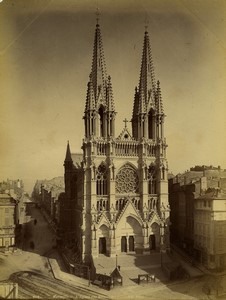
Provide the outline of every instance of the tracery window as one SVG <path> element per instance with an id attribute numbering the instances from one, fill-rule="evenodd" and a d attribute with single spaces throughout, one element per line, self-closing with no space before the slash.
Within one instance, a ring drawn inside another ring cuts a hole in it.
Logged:
<path id="1" fill-rule="evenodd" d="M 103 163 L 97 168 L 96 183 L 96 194 L 99 195 L 107 195 L 107 168 L 105 164 Z"/>
<path id="2" fill-rule="evenodd" d="M 119 193 L 123 194 L 124 193 L 137 193 L 138 191 L 138 187 L 139 179 L 136 170 L 133 168 L 128 164 L 126 164 L 121 168 L 116 176 L 116 192 Z"/>
<path id="3" fill-rule="evenodd" d="M 148 169 L 148 193 L 151 194 L 155 194 L 157 193 L 156 182 L 156 169 L 154 165 L 150 165 Z"/>

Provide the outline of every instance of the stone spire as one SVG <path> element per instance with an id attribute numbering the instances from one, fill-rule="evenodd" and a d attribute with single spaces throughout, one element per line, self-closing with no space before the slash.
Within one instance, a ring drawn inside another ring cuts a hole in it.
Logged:
<path id="1" fill-rule="evenodd" d="M 84 115 L 85 133 L 86 138 L 108 138 L 109 136 L 114 137 L 115 127 L 115 113 L 116 115 L 114 104 L 113 94 L 112 90 L 111 77 L 107 75 L 102 41 L 100 28 L 99 21 L 99 14 L 98 14 L 96 27 L 94 40 L 93 53 L 92 64 L 89 83 L 88 84 L 86 102 Z"/>
<path id="2" fill-rule="evenodd" d="M 151 50 L 148 33 L 147 30 L 147 25 L 146 28 L 144 38 L 141 66 L 139 85 L 138 90 L 136 87 L 135 94 L 133 110 L 133 115 L 132 119 L 134 119 L 135 121 L 137 115 L 147 113 L 147 111 L 148 107 L 152 106 L 152 107 L 156 104 L 154 103 L 156 86 L 155 79 L 153 63 L 152 59 Z"/>
<path id="3" fill-rule="evenodd" d="M 91 74 L 90 78 L 92 82 L 95 100 L 97 103 L 97 101 L 100 96 L 104 99 L 105 99 L 106 87 L 107 79 L 107 75 L 103 48 L 101 34 L 99 22 L 98 18 L 97 20 L 94 42 L 93 55 L 92 65 Z"/>
<path id="4" fill-rule="evenodd" d="M 146 107 L 151 100 L 151 96 L 154 100 L 155 84 L 156 86 L 155 81 L 154 68 L 152 58 L 151 49 L 149 41 L 149 38 L 147 30 L 145 32 L 143 48 L 142 61 L 141 66 L 140 77 L 139 86 L 140 100 L 145 101 Z M 145 97 L 144 98 L 144 99 L 141 98 Z"/>

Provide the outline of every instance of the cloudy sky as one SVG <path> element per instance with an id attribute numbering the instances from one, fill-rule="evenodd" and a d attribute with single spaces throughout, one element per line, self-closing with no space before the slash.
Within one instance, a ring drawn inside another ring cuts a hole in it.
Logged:
<path id="1" fill-rule="evenodd" d="M 169 169 L 174 173 L 182 172 L 197 164 L 202 164 L 226 167 L 226 83 L 226 1 L 222 0 L 160 0 L 123 0 L 80 1 L 76 0 L 3 0 L 0 4 L 0 95 L 1 102 L 0 117 L 0 134 L 1 138 L 0 157 L 0 179 L 24 179 L 26 189 L 31 191 L 36 179 L 49 179 L 63 174 L 63 162 L 65 155 L 67 140 L 69 140 L 72 152 L 80 152 L 84 130 L 82 118 L 85 104 L 87 84 L 91 67 L 94 35 L 96 20 L 95 12 L 97 5 L 101 12 L 100 21 L 107 71 L 112 79 L 113 91 L 117 113 L 117 123 L 116 130 L 119 135 L 124 124 L 122 120 L 131 118 L 135 86 L 138 85 L 145 24 L 147 18 L 156 77 L 161 83 L 164 109 L 167 116 L 165 130 L 168 146 L 168 155 Z"/>

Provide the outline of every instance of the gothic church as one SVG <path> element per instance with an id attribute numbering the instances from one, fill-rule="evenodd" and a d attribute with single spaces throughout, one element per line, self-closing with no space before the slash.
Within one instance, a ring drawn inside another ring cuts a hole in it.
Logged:
<path id="1" fill-rule="evenodd" d="M 131 123 L 132 127 L 130 131 L 127 121 L 118 137 L 115 132 L 116 113 L 113 96 L 111 77 L 107 75 L 100 27 L 97 21 L 95 33 L 92 66 L 88 84 L 84 115 L 84 137 L 82 145 L 82 153 L 71 153 L 68 143 L 64 164 L 65 170 L 65 198 L 61 206 L 61 234 L 64 245 L 74 245 L 75 250 L 81 261 L 85 262 L 102 254 L 110 257 L 122 253 L 132 252 L 142 254 L 169 248 L 169 217 L 168 190 L 166 150 L 167 146 L 164 131 L 165 118 L 159 81 L 156 83 L 148 32 L 145 30 L 139 84 L 135 91 Z"/>

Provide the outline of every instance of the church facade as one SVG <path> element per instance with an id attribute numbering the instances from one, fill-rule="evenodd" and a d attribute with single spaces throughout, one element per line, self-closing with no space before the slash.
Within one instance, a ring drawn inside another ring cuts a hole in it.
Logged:
<path id="1" fill-rule="evenodd" d="M 165 117 L 163 106 L 159 81 L 155 80 L 154 70 L 148 32 L 145 31 L 139 83 L 135 90 L 130 131 L 128 120 L 124 119 L 125 125 L 118 137 L 115 132 L 116 113 L 111 82 L 111 77 L 107 75 L 100 27 L 97 21 L 95 32 L 92 65 L 88 84 L 84 115 L 84 137 L 82 145 L 82 153 L 71 153 L 68 142 L 64 164 L 65 170 L 65 195 L 61 207 L 61 235 L 64 243 L 73 246 L 78 257 L 84 262 L 103 254 L 110 257 L 121 253 L 134 252 L 139 254 L 166 249 L 169 245 L 169 222 L 168 183 L 167 175 L 168 167 L 166 155 L 167 144 L 164 134 Z"/>

